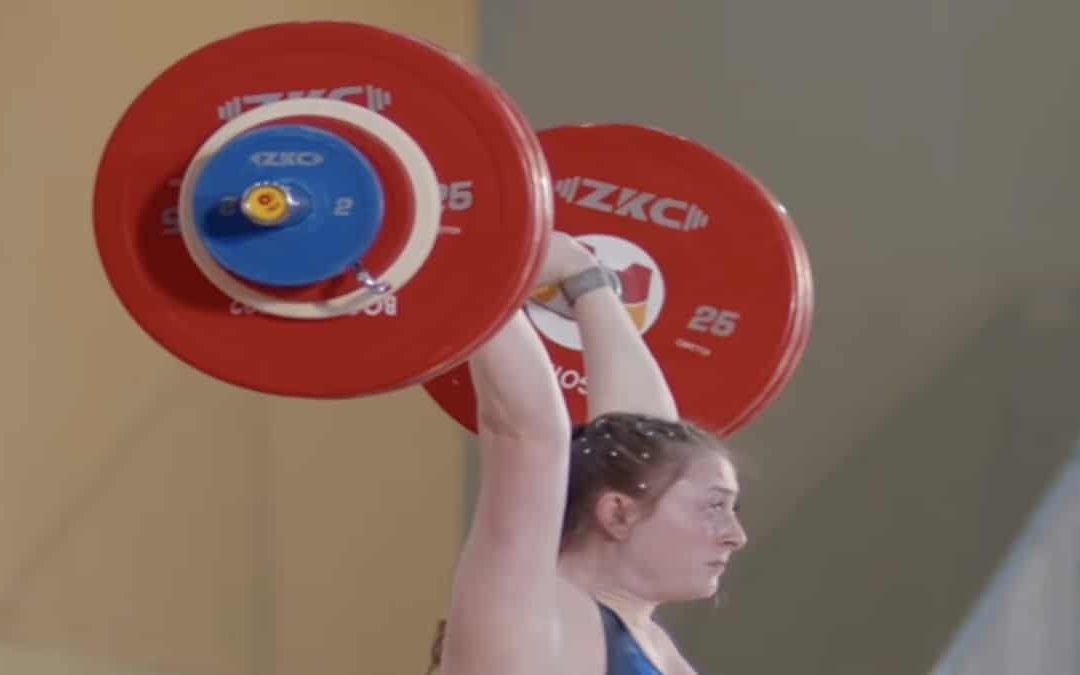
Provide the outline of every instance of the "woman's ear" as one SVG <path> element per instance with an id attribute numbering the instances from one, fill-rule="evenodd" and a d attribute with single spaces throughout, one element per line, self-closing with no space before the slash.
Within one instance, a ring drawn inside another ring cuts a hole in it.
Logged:
<path id="1" fill-rule="evenodd" d="M 605 491 L 597 500 L 595 508 L 595 514 L 600 530 L 609 537 L 618 541 L 625 540 L 629 535 L 634 525 L 641 517 L 640 505 L 632 498 L 622 493 L 614 491 Z"/>

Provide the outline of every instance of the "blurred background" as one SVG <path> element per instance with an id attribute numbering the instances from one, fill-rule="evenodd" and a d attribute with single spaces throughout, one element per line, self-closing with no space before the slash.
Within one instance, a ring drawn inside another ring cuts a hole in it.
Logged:
<path id="1" fill-rule="evenodd" d="M 237 30 L 276 21 L 324 18 L 363 21 L 425 37 L 479 63 L 518 101 L 537 128 L 575 122 L 624 121 L 653 125 L 700 140 L 741 164 L 780 197 L 801 229 L 813 262 L 817 298 L 813 336 L 799 370 L 782 397 L 731 441 L 755 467 L 744 479 L 744 512 L 752 543 L 728 573 L 720 602 L 664 609 L 663 619 L 700 673 L 1080 674 L 1080 357 L 1080 190 L 1080 112 L 1079 4 L 1047 0 L 935 0 L 921 3 L 590 0 L 328 0 L 171 4 L 14 0 L 0 9 L 0 193 L 8 218 L 0 254 L 0 295 L 6 308 L 0 337 L 0 672 L 21 675 L 266 675 L 424 672 L 435 624 L 445 611 L 452 569 L 469 514 L 476 467 L 469 437 L 418 388 L 376 398 L 332 403 L 273 398 L 227 386 L 183 365 L 151 341 L 124 312 L 104 277 L 92 238 L 90 205 L 96 164 L 111 128 L 140 89 L 181 55 Z"/>

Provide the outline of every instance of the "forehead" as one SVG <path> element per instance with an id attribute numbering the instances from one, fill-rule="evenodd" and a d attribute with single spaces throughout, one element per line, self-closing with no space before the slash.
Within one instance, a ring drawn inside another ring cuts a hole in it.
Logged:
<path id="1" fill-rule="evenodd" d="M 685 472 L 677 484 L 685 489 L 698 492 L 717 487 L 737 493 L 739 489 L 737 474 L 733 464 L 727 457 L 718 452 L 705 452 L 693 458 L 687 466 Z"/>

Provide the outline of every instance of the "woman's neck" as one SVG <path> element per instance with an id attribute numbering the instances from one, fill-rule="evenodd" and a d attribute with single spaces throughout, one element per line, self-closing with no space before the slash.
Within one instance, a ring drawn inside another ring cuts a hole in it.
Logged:
<path id="1" fill-rule="evenodd" d="M 634 590 L 636 586 L 632 577 L 619 564 L 619 557 L 609 550 L 598 550 L 595 546 L 564 552 L 559 559 L 559 574 L 598 602 L 612 609 L 631 627 L 644 628 L 650 626 L 657 604 Z"/>

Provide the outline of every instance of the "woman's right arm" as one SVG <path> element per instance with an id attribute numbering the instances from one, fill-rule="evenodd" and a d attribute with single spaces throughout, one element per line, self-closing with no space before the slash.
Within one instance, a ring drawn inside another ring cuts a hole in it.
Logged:
<path id="1" fill-rule="evenodd" d="M 558 650 L 554 601 L 557 581 L 556 564 L 568 482 L 570 423 L 563 396 L 555 379 L 549 354 L 520 309 L 498 334 L 475 354 L 469 364 L 478 406 L 478 436 L 481 465 L 480 490 L 470 530 L 456 570 L 442 657 L 442 671 L 448 675 L 531 672 L 548 657 L 554 658 Z"/>

